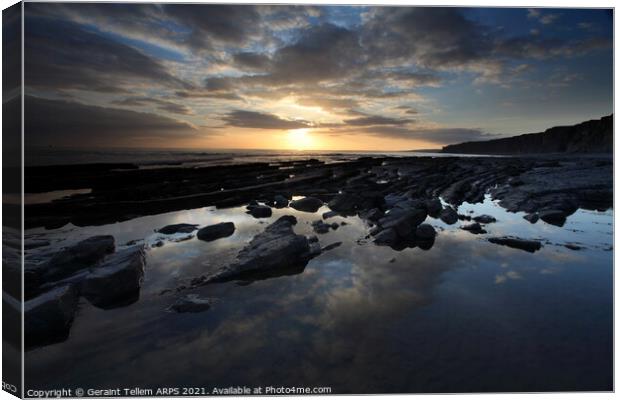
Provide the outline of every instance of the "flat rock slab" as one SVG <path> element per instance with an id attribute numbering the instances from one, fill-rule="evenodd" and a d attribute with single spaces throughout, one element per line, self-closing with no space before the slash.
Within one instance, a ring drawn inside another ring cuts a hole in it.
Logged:
<path id="1" fill-rule="evenodd" d="M 107 255 L 114 252 L 115 248 L 115 241 L 113 236 L 107 235 L 95 236 L 81 241 L 74 245 L 63 249 L 52 257 L 42 268 L 42 280 L 47 281 L 58 280 L 66 277 L 81 269 L 87 268 L 98 262 Z"/>
<path id="2" fill-rule="evenodd" d="M 66 286 L 57 287 L 39 296 L 24 303 L 24 322 L 25 344 L 29 348 L 63 341 L 67 338 L 77 309 L 78 293 L 76 289 L 73 285 L 64 285 Z"/>
<path id="3" fill-rule="evenodd" d="M 197 313 L 209 310 L 211 308 L 211 304 L 210 300 L 201 298 L 197 295 L 193 294 L 190 294 L 176 300 L 167 310 L 172 311 L 179 313 Z"/>
<path id="4" fill-rule="evenodd" d="M 323 201 L 317 198 L 313 197 L 306 197 L 290 202 L 289 206 L 299 211 L 308 212 L 317 212 L 319 208 L 323 206 Z"/>
<path id="5" fill-rule="evenodd" d="M 488 233 L 482 227 L 479 223 L 475 222 L 476 223 L 473 223 L 461 226 L 461 229 L 470 232 L 474 234 L 481 234 Z"/>
<path id="6" fill-rule="evenodd" d="M 543 245 L 538 241 L 534 240 L 530 240 L 512 237 L 495 237 L 487 239 L 492 243 L 526 251 L 532 253 L 541 249 Z"/>
<path id="7" fill-rule="evenodd" d="M 221 269 L 206 279 L 205 283 L 230 281 L 236 279 L 242 279 L 252 275 L 282 270 L 304 268 L 310 258 L 314 255 L 307 237 L 295 234 L 292 227 L 298 222 L 294 216 L 283 216 L 267 227 L 265 231 L 255 236 L 246 247 L 240 251 L 235 262 L 231 265 Z"/>
<path id="8" fill-rule="evenodd" d="M 162 228 L 157 231 L 158 233 L 167 234 L 165 235 L 180 233 L 190 233 L 198 229 L 198 225 L 192 224 L 181 223 L 177 224 L 168 225 Z"/>
<path id="9" fill-rule="evenodd" d="M 109 257 L 100 265 L 92 269 L 82 282 L 80 286 L 81 294 L 91 302 L 95 306 L 106 309 L 127 305 L 135 302 L 138 298 L 144 275 L 145 257 L 143 246 L 135 246 L 117 252 Z"/>
<path id="10" fill-rule="evenodd" d="M 224 222 L 201 228 L 197 233 L 197 239 L 205 241 L 213 241 L 222 238 L 227 237 L 233 234 L 235 230 L 235 226 L 233 222 Z"/>

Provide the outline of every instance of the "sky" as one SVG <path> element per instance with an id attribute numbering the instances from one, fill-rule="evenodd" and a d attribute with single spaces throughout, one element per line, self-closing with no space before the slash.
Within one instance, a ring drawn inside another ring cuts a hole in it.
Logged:
<path id="1" fill-rule="evenodd" d="M 459 8 L 336 6 L 74 3 L 25 3 L 25 124 L 27 145 L 87 147 L 332 150 L 399 150 L 436 149 L 448 144 L 542 131 L 556 125 L 569 125 L 613 113 L 613 11 L 596 9 Z"/>

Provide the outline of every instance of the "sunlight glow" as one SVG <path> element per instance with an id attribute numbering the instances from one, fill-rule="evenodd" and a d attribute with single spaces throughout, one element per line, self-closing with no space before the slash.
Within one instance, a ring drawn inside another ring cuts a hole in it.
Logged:
<path id="1" fill-rule="evenodd" d="M 301 150 L 307 150 L 313 148 L 314 142 L 313 137 L 309 134 L 309 130 L 310 129 L 306 128 L 299 129 L 289 130 L 287 136 L 288 141 L 290 149 Z"/>

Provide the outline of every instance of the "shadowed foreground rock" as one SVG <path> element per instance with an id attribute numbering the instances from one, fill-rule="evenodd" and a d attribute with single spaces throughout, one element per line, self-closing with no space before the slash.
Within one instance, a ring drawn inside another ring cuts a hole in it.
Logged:
<path id="1" fill-rule="evenodd" d="M 24 322 L 25 344 L 27 348 L 30 348 L 62 341 L 68 337 L 77 307 L 78 293 L 73 285 L 65 285 L 54 289 L 24 303 Z"/>
<path id="2" fill-rule="evenodd" d="M 120 251 L 110 256 L 101 264 L 92 269 L 90 273 L 85 278 L 80 287 L 81 294 L 86 298 L 94 305 L 101 308 L 112 308 L 129 304 L 135 302 L 139 297 L 140 288 L 142 284 L 144 274 L 145 256 L 143 246 L 135 246 Z"/>
<path id="3" fill-rule="evenodd" d="M 292 227 L 298 222 L 294 216 L 283 216 L 267 227 L 265 231 L 255 236 L 245 248 L 241 250 L 233 264 L 225 267 L 205 279 L 202 283 L 223 282 L 238 279 L 250 279 L 261 276 L 261 274 L 283 272 L 290 270 L 296 271 L 300 268 L 303 269 L 309 260 L 320 252 L 320 245 L 317 250 L 318 243 L 310 243 L 307 237 L 295 234 Z"/>
<path id="4" fill-rule="evenodd" d="M 74 245 L 66 248 L 57 253 L 45 264 L 41 268 L 41 279 L 49 281 L 61 279 L 90 266 L 104 258 L 107 255 L 114 252 L 115 246 L 115 242 L 114 237 L 107 235 L 101 236 L 94 236 L 81 241 Z"/>

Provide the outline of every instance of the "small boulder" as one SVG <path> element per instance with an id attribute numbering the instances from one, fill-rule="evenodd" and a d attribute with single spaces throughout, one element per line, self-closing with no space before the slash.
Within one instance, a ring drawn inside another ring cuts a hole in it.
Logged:
<path id="1" fill-rule="evenodd" d="M 536 251 L 541 249 L 542 245 L 539 241 L 533 240 L 528 240 L 519 238 L 511 237 L 495 237 L 493 238 L 488 238 L 489 242 L 522 250 L 533 253 Z"/>
<path id="2" fill-rule="evenodd" d="M 477 216 L 473 218 L 474 221 L 485 224 L 492 223 L 493 223 L 497 221 L 495 217 L 489 215 L 483 214 L 484 215 Z"/>
<path id="3" fill-rule="evenodd" d="M 324 213 L 323 212 L 322 217 L 324 219 L 328 219 L 339 215 L 338 212 L 334 211 L 328 211 Z"/>
<path id="4" fill-rule="evenodd" d="M 138 299 L 140 289 L 144 275 L 145 257 L 144 251 L 142 246 L 136 246 L 121 250 L 106 258 L 102 264 L 92 269 L 82 282 L 80 287 L 82 295 L 90 301 L 95 306 L 106 309 L 133 303 Z"/>
<path id="5" fill-rule="evenodd" d="M 476 223 L 473 223 L 461 226 L 461 229 L 464 230 L 468 231 L 474 234 L 481 234 L 488 233 L 482 227 L 479 223 L 475 222 Z"/>
<path id="6" fill-rule="evenodd" d="M 180 224 L 176 224 L 168 225 L 160 229 L 156 232 L 167 235 L 179 233 L 191 233 L 197 229 L 198 225 L 194 224 L 178 223 Z"/>
<path id="7" fill-rule="evenodd" d="M 220 238 L 227 237 L 233 234 L 235 230 L 235 226 L 233 222 L 224 222 L 201 228 L 197 233 L 197 239 L 205 241 L 213 241 Z"/>
<path id="8" fill-rule="evenodd" d="M 536 213 L 532 213 L 525 215 L 523 218 L 529 222 L 533 224 L 537 222 L 539 218 L 538 214 Z"/>
<path id="9" fill-rule="evenodd" d="M 429 224 L 427 224 L 423 223 L 416 228 L 416 239 L 423 240 L 432 240 L 435 238 L 436 234 L 434 227 Z"/>
<path id="10" fill-rule="evenodd" d="M 446 208 L 442 210 L 439 216 L 440 219 L 445 223 L 449 225 L 455 224 L 458 220 L 458 215 L 456 211 L 451 207 L 446 207 Z"/>
<path id="11" fill-rule="evenodd" d="M 299 211 L 308 212 L 316 212 L 319 208 L 323 206 L 323 201 L 317 198 L 313 197 L 306 197 L 290 202 L 289 206 Z"/>
<path id="12" fill-rule="evenodd" d="M 288 198 L 287 198 L 282 195 L 275 195 L 274 198 L 274 206 L 277 208 L 284 208 L 288 206 L 289 202 Z"/>
<path id="13" fill-rule="evenodd" d="M 24 323 L 25 345 L 29 348 L 54 343 L 65 340 L 68 336 L 77 309 L 78 297 L 77 291 L 73 285 L 68 285 L 57 287 L 43 294 L 24 303 Z"/>
<path id="14" fill-rule="evenodd" d="M 253 207 L 246 212 L 256 218 L 266 218 L 271 217 L 272 213 L 272 211 L 270 207 L 263 205 L 259 205 Z"/>
<path id="15" fill-rule="evenodd" d="M 330 224 L 327 224 L 321 220 L 318 220 L 311 223 L 314 231 L 318 234 L 324 234 L 328 232 L 330 228 Z"/>
<path id="16" fill-rule="evenodd" d="M 180 298 L 168 308 L 169 311 L 173 311 L 179 313 L 196 313 L 206 311 L 210 309 L 211 303 L 208 299 L 204 299 L 194 294 L 190 294 L 186 296 L 181 298 Z"/>

